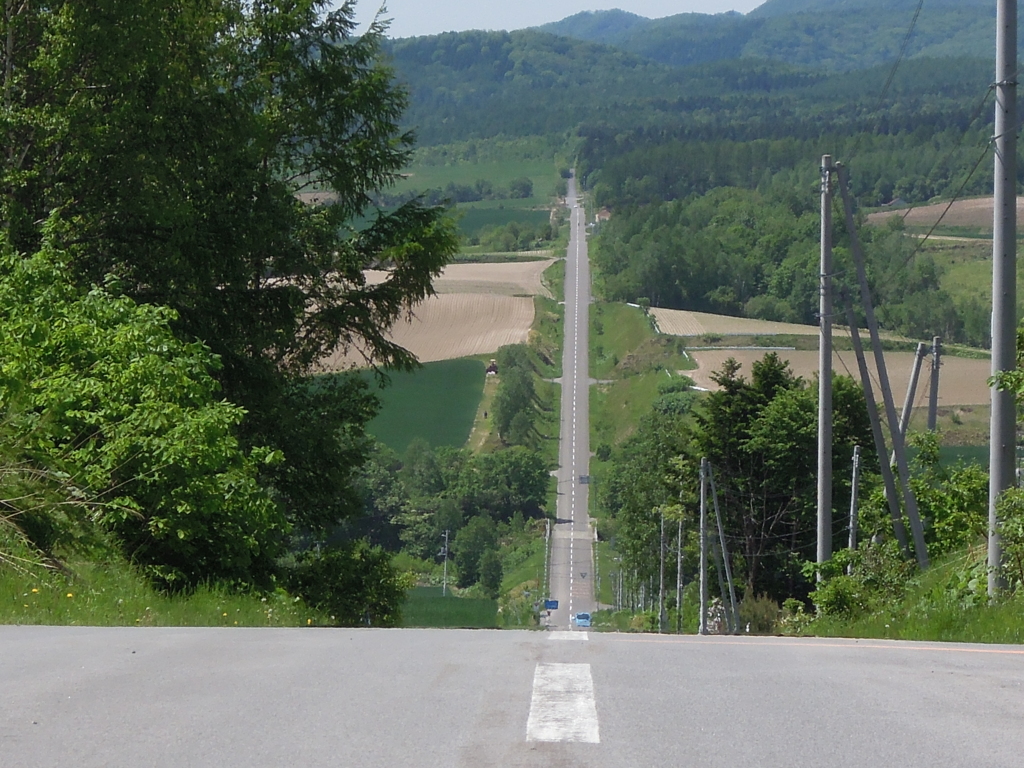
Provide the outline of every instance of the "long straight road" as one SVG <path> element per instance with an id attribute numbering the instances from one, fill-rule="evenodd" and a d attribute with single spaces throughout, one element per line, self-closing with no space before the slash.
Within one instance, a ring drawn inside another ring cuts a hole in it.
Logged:
<path id="1" fill-rule="evenodd" d="M 566 202 L 570 211 L 570 237 L 566 260 L 564 338 L 562 363 L 560 437 L 556 522 L 552 534 L 549 569 L 549 596 L 559 601 L 559 608 L 551 613 L 547 626 L 569 628 L 572 613 L 593 611 L 594 605 L 593 533 L 588 512 L 588 486 L 580 480 L 589 473 L 589 332 L 590 276 L 587 252 L 585 210 L 578 202 L 575 178 L 569 178 Z"/>
<path id="2" fill-rule="evenodd" d="M 1024 750 L 1024 648 L 874 641 L 637 635 L 560 632 L 438 630 L 212 629 L 0 627 L 0 764 L 6 768 L 188 768 L 375 767 L 431 768 L 461 766 L 620 768 L 668 766 L 811 768 L 900 766 L 1018 768 Z"/>

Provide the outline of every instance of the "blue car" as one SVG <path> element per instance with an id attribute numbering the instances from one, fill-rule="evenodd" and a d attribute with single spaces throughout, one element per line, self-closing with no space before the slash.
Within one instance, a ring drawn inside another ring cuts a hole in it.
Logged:
<path id="1" fill-rule="evenodd" d="M 583 628 L 587 628 L 591 627 L 591 618 L 590 613 L 582 612 L 576 614 L 574 618 L 574 622 L 577 627 Z"/>

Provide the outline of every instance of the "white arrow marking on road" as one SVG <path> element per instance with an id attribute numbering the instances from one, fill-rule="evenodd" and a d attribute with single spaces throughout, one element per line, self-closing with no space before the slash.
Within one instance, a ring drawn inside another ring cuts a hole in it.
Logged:
<path id="1" fill-rule="evenodd" d="M 574 641 L 589 641 L 588 632 L 568 631 L 561 631 L 553 630 L 548 632 L 549 639 L 555 641 L 561 641 L 565 640 Z"/>
<path id="2" fill-rule="evenodd" d="M 536 666 L 530 710 L 527 726 L 527 741 L 600 743 L 598 722 L 590 664 L 551 664 L 543 663 Z"/>

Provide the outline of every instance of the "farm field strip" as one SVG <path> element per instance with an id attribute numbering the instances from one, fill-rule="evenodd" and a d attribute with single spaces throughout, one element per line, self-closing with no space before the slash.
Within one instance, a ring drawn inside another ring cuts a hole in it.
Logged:
<path id="1" fill-rule="evenodd" d="M 780 335 L 817 336 L 818 326 L 764 320 L 683 310 L 657 308 L 651 307 L 650 312 L 657 322 L 658 330 L 664 334 L 688 337 L 697 337 L 707 335 L 736 336 Z M 849 336 L 849 332 L 844 326 L 833 325 L 833 336 Z M 898 339 L 903 338 L 883 330 L 880 335 L 884 339 Z M 867 339 L 867 330 L 862 330 L 862 338 Z"/>
<path id="2" fill-rule="evenodd" d="M 526 342 L 534 319 L 534 300 L 529 297 L 458 293 L 436 295 L 427 299 L 416 307 L 412 318 L 399 322 L 391 331 L 389 338 L 415 355 L 420 362 L 433 362 L 495 352 L 501 346 Z M 322 362 L 326 370 L 341 370 L 365 364 L 360 355 L 353 350 L 346 354 L 336 353 Z"/>
<path id="3" fill-rule="evenodd" d="M 939 405 L 947 407 L 957 405 L 984 405 L 989 403 L 990 394 L 987 383 L 991 365 L 989 361 L 945 356 L 942 360 L 939 395 Z M 696 370 L 682 372 L 692 378 L 699 387 L 716 391 L 718 385 L 710 379 L 712 373 L 720 369 L 729 357 L 741 363 L 744 376 L 750 377 L 752 363 L 762 359 L 769 350 L 694 350 L 689 353 L 699 366 Z M 899 408 L 907 388 L 914 352 L 885 352 L 885 358 L 891 386 Z M 780 358 L 787 360 L 795 374 L 810 381 L 818 372 L 818 352 L 814 350 L 777 351 Z M 840 352 L 833 355 L 833 369 L 836 375 L 849 373 L 859 380 L 856 358 L 853 352 Z M 926 361 L 918 386 L 917 403 L 925 403 L 930 379 L 930 361 Z M 873 376 L 876 398 L 880 398 L 877 382 L 877 369 L 869 353 L 868 366 Z"/>
<path id="4" fill-rule="evenodd" d="M 993 198 L 988 196 L 955 201 L 941 221 L 942 227 L 967 227 L 991 232 L 993 225 Z M 894 216 L 904 217 L 904 224 L 909 227 L 920 226 L 933 226 L 947 207 L 947 202 L 913 207 L 908 213 L 906 209 L 873 212 L 867 216 L 868 224 L 884 225 Z M 1024 214 L 1024 197 L 1017 197 L 1017 215 L 1020 220 Z"/>
<path id="5" fill-rule="evenodd" d="M 535 261 L 502 263 L 472 263 L 450 264 L 433 282 L 435 291 L 439 294 L 469 293 L 474 294 L 489 294 L 509 296 L 541 295 L 550 298 L 551 294 L 543 284 L 542 273 L 556 260 L 547 259 Z M 366 276 L 368 284 L 378 284 L 386 278 L 387 273 L 382 271 L 367 271 Z"/>

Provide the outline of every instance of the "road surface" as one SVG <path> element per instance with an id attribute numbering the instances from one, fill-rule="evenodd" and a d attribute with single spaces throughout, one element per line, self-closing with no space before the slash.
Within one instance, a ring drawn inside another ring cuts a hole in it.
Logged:
<path id="1" fill-rule="evenodd" d="M 903 766 L 1017 768 L 1024 753 L 1024 648 L 855 641 L 459 630 L 203 629 L 0 627 L 0 764 L 6 768 L 107 767 L 193 768 L 369 767 L 510 766 L 613 768 L 676 766 L 807 768 Z"/>
<path id="2" fill-rule="evenodd" d="M 580 480 L 589 474 L 589 328 L 590 278 L 587 252 L 585 210 L 578 202 L 575 179 L 569 178 L 566 201 L 570 211 L 570 237 L 566 260 L 564 337 L 562 362 L 560 436 L 556 522 L 552 533 L 549 568 L 549 596 L 560 603 L 547 620 L 548 627 L 571 628 L 570 616 L 578 612 L 591 612 L 594 608 L 593 531 L 588 513 L 588 486 Z"/>

